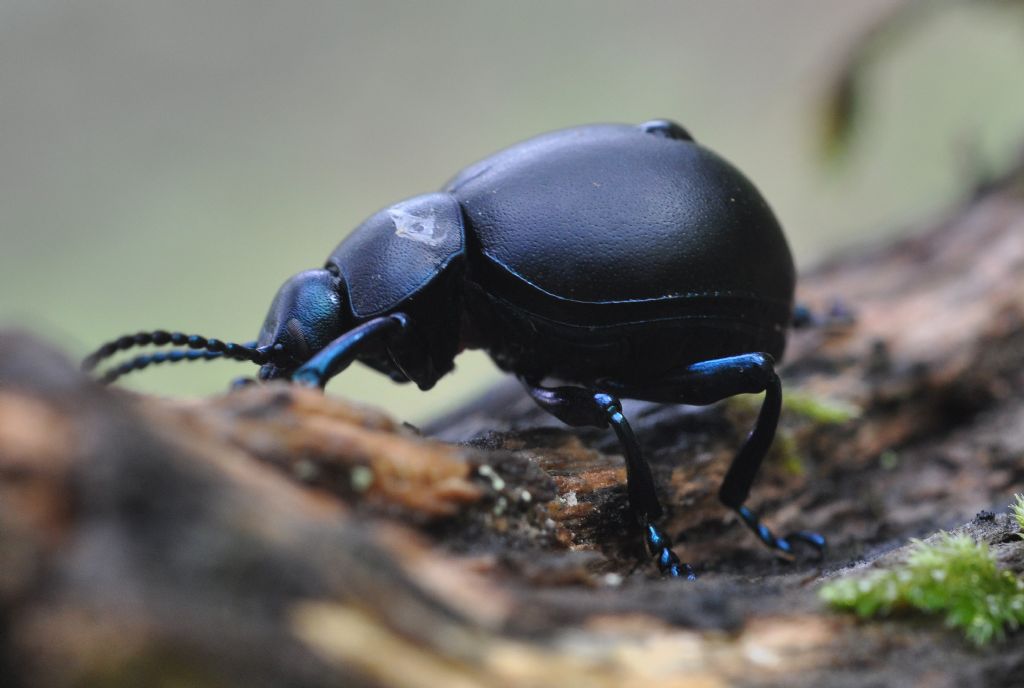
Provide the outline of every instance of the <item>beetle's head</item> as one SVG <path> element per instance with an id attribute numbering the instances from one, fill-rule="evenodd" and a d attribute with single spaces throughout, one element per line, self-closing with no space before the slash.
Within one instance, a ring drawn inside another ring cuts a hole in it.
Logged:
<path id="1" fill-rule="evenodd" d="M 328 269 L 315 269 L 298 273 L 287 280 L 277 292 L 260 332 L 257 344 L 259 349 L 268 351 L 270 361 L 261 367 L 260 378 L 264 380 L 286 377 L 343 332 L 347 325 L 339 285 L 340 279 Z"/>
<path id="2" fill-rule="evenodd" d="M 86 372 L 93 371 L 103 361 L 129 349 L 146 346 L 175 347 L 170 350 L 141 355 L 109 368 L 99 375 L 99 382 L 108 384 L 126 374 L 158 364 L 226 359 L 251 362 L 261 366 L 260 378 L 265 380 L 287 377 L 353 324 L 346 301 L 345 291 L 337 274 L 329 269 L 307 270 L 290 278 L 282 285 L 273 301 L 257 341 L 237 343 L 177 331 L 157 330 L 128 334 L 109 341 L 83 359 L 81 368 Z"/>

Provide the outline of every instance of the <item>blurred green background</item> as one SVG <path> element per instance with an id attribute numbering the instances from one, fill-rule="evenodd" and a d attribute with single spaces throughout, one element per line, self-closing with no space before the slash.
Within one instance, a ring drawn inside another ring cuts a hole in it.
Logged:
<path id="1" fill-rule="evenodd" d="M 254 338 L 278 284 L 295 271 L 319 265 L 344 234 L 381 206 L 437 188 L 464 165 L 536 133 L 582 123 L 673 118 L 745 171 L 767 196 L 787 230 L 801 267 L 840 247 L 868 241 L 957 202 L 973 179 L 1006 163 L 1024 134 L 1024 30 L 994 3 L 952 8 L 921 22 L 872 67 L 857 138 L 842 165 L 825 165 L 820 157 L 822 99 L 840 64 L 864 30 L 896 3 L 892 0 L 718 0 L 714 2 L 365 2 L 217 0 L 0 0 L 0 321 L 40 331 L 76 357 L 119 333 L 163 327 L 241 341 Z M 484 355 L 470 352 L 458 359 L 458 370 L 427 395 L 357 367 L 334 380 L 331 391 L 386 406 L 403 419 L 422 421 L 500 377 Z M 231 378 L 256 371 L 239 363 L 213 363 L 150 371 L 125 379 L 130 387 L 171 394 L 202 394 L 223 390 Z"/>

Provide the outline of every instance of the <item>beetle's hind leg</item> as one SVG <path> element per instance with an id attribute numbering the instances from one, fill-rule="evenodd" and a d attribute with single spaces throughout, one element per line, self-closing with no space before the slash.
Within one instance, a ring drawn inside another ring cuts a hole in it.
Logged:
<path id="1" fill-rule="evenodd" d="M 762 523 L 757 515 L 744 505 L 763 459 L 770 447 L 778 425 L 781 408 L 781 383 L 772 365 L 765 371 L 765 397 L 754 428 L 730 465 L 719 491 L 719 498 L 727 506 L 735 510 L 742 520 L 765 545 L 786 555 L 793 555 L 792 542 L 798 540 L 810 545 L 820 552 L 824 551 L 826 544 L 825 538 L 819 534 L 807 531 L 794 531 L 780 538 L 774 535 L 770 529 Z"/>
<path id="2" fill-rule="evenodd" d="M 689 565 L 681 562 L 672 549 L 672 542 L 655 522 L 663 513 L 655 492 L 653 477 L 630 426 L 623 413 L 620 401 L 610 394 L 586 388 L 569 386 L 549 388 L 521 379 L 533 400 L 546 411 L 570 426 L 604 428 L 611 426 L 624 450 L 627 474 L 627 488 L 630 507 L 643 530 L 645 545 L 664 575 L 694 580 L 696 576 Z"/>
<path id="3" fill-rule="evenodd" d="M 765 545 L 787 556 L 793 554 L 792 541 L 799 541 L 810 545 L 820 552 L 824 550 L 826 542 L 824 536 L 807 531 L 797 531 L 780 538 L 761 522 L 758 516 L 744 505 L 761 464 L 773 441 L 780 416 L 782 398 L 780 381 L 775 371 L 773 357 L 764 353 L 753 353 L 700 362 L 687 367 L 654 386 L 644 388 L 644 398 L 654 401 L 707 405 L 738 394 L 765 392 L 765 398 L 753 429 L 730 465 L 719 492 L 719 498 L 727 506 L 732 508 Z M 605 384 L 616 392 L 614 382 Z"/>

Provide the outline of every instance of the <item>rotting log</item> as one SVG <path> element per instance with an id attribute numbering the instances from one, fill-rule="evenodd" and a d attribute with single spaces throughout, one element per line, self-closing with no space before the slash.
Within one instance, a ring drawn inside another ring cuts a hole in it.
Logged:
<path id="1" fill-rule="evenodd" d="M 911 538 L 958 526 L 988 542 L 1006 567 L 1024 574 L 1024 548 L 1005 514 L 974 516 L 981 510 L 1003 511 L 1013 493 L 1024 491 L 1024 194 L 1003 183 L 913 237 L 870 249 L 848 252 L 801 278 L 799 298 L 819 310 L 839 298 L 858 314 L 854 325 L 795 332 L 782 373 L 787 401 L 778 440 L 753 490 L 752 503 L 778 531 L 804 527 L 828 534 L 832 548 L 823 562 L 803 557 L 785 563 L 763 549 L 716 500 L 717 486 L 756 413 L 757 398 L 737 398 L 705 409 L 634 403 L 626 408 L 652 466 L 678 552 L 702 577 L 695 583 L 660 580 L 628 524 L 620 449 L 610 432 L 568 429 L 542 413 L 511 383 L 418 433 L 381 412 L 279 383 L 200 400 L 168 400 L 97 387 L 64 357 L 28 335 L 9 331 L 0 336 L 0 674 L 4 687 L 106 685 L 379 686 L 646 686 L 944 684 L 1013 686 L 1024 666 L 1021 638 L 979 652 L 936 623 L 898 619 L 863 624 L 825 611 L 815 592 L 820 581 L 853 566 L 881 565 Z"/>

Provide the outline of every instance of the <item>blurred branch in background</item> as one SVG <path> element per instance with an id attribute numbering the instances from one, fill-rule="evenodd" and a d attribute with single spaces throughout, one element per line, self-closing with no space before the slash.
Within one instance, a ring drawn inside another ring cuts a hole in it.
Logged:
<path id="1" fill-rule="evenodd" d="M 825 94 L 822 111 L 822 151 L 825 159 L 835 163 L 844 161 L 858 134 L 864 115 L 865 103 L 871 96 L 871 77 L 877 63 L 883 62 L 915 32 L 927 30 L 930 20 L 954 7 L 967 6 L 1006 12 L 1013 19 L 1020 23 L 1022 44 L 1024 44 L 1024 0 L 906 0 L 891 8 L 868 27 L 854 43 L 841 63 Z M 1021 138 L 1024 143 L 1024 121 L 1021 125 Z M 979 180 L 979 185 L 985 185 L 987 181 Z"/>

